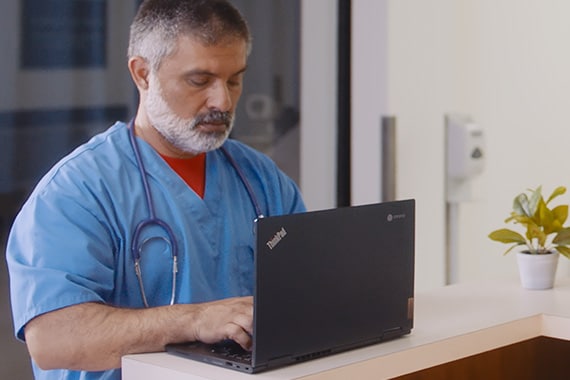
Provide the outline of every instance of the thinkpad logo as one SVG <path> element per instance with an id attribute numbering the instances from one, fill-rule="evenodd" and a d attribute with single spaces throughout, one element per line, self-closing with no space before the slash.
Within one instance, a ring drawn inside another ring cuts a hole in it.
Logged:
<path id="1" fill-rule="evenodd" d="M 283 226 L 280 230 L 276 232 L 276 233 L 266 244 L 269 249 L 272 250 L 276 247 L 287 234 L 287 232 Z"/>

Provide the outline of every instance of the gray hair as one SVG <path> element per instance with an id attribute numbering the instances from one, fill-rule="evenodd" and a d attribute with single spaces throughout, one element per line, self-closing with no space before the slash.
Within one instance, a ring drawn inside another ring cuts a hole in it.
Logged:
<path id="1" fill-rule="evenodd" d="M 130 28 L 130 38 L 128 50 L 128 57 L 140 56 L 148 61 L 153 71 L 158 69 L 164 57 L 171 55 L 175 52 L 177 39 L 184 35 L 190 36 L 207 46 L 211 46 L 231 38 L 240 39 L 246 42 L 248 55 L 251 49 L 251 35 L 246 21 L 237 9 L 226 0 L 146 0 L 141 5 Z"/>

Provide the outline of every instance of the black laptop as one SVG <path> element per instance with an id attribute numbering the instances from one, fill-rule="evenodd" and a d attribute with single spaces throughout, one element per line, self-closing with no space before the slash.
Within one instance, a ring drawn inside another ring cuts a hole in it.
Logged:
<path id="1" fill-rule="evenodd" d="M 257 242 L 255 258 L 254 324 L 252 352 L 247 352 L 231 341 L 210 345 L 198 342 L 167 345 L 167 351 L 177 355 L 249 373 L 259 372 L 397 338 L 410 333 L 413 326 L 415 207 L 414 199 L 263 218 L 257 222 Z"/>

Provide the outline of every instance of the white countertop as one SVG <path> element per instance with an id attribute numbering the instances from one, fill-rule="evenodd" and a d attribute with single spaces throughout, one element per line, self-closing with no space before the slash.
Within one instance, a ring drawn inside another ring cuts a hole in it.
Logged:
<path id="1" fill-rule="evenodd" d="M 164 353 L 154 353 L 124 356 L 123 361 L 123 380 L 139 380 L 160 378 L 165 380 L 212 379 L 216 380 L 251 379 L 253 375 L 256 380 L 281 379 L 325 379 L 329 380 L 350 378 L 369 379 L 389 378 L 413 372 L 539 336 L 546 336 L 570 340 L 570 279 L 558 280 L 554 289 L 540 291 L 524 290 L 517 281 L 489 282 L 455 285 L 416 294 L 414 326 L 411 334 L 395 340 L 339 354 L 254 375 L 245 374 Z"/>

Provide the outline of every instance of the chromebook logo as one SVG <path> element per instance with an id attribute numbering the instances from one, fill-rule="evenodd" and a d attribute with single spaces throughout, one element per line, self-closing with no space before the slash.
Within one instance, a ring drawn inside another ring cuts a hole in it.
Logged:
<path id="1" fill-rule="evenodd" d="M 388 214 L 387 217 L 387 221 L 390 222 L 400 219 L 404 219 L 406 218 L 406 214 Z"/>

